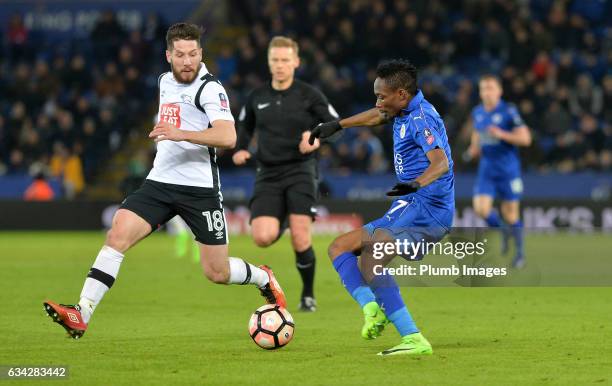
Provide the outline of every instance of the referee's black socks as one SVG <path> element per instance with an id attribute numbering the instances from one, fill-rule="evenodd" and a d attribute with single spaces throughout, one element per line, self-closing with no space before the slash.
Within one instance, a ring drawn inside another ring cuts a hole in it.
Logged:
<path id="1" fill-rule="evenodd" d="M 314 297 L 313 290 L 313 286 L 315 270 L 315 255 L 312 246 L 302 252 L 295 251 L 296 261 L 296 266 L 302 278 L 303 284 L 302 298 L 307 296 Z"/>

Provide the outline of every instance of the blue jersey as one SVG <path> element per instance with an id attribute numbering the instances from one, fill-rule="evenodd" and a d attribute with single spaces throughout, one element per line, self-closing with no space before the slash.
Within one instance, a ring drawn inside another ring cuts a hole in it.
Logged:
<path id="1" fill-rule="evenodd" d="M 517 147 L 499 139 L 491 137 L 488 133 L 488 126 L 499 126 L 502 130 L 510 132 L 516 127 L 523 126 L 523 121 L 516 107 L 512 104 L 500 100 L 496 107 L 491 111 L 486 111 L 482 104 L 475 107 L 471 112 L 474 127 L 480 136 L 481 156 L 479 166 L 479 174 L 491 177 L 501 177 L 510 178 L 520 176 L 520 164 L 519 151 Z"/>
<path id="2" fill-rule="evenodd" d="M 426 170 L 430 163 L 425 153 L 439 147 L 445 152 L 449 165 L 449 171 L 430 184 L 417 191 L 416 195 L 421 196 L 434 207 L 441 208 L 454 208 L 454 185 L 453 162 L 444 124 L 438 112 L 423 96 L 420 90 L 418 92 L 399 116 L 394 119 L 393 132 L 394 156 L 394 165 L 397 178 L 401 183 L 413 180 L 419 176 Z"/>

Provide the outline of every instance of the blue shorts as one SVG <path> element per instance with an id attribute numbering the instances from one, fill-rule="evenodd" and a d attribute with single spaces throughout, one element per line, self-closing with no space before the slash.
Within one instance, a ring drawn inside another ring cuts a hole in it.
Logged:
<path id="1" fill-rule="evenodd" d="M 363 226 L 371 236 L 378 229 L 384 230 L 396 240 L 408 240 L 414 242 L 423 241 L 436 242 L 442 239 L 450 230 L 454 212 L 454 206 L 450 208 L 437 208 L 426 202 L 423 198 L 413 194 L 393 201 L 389 210 L 381 217 Z"/>
<path id="2" fill-rule="evenodd" d="M 523 192 L 523 183 L 520 176 L 504 177 L 495 177 L 487 176 L 483 174 L 478 174 L 474 188 L 474 195 L 485 195 L 490 196 L 494 199 L 498 197 L 504 201 L 515 201 L 519 200 Z"/>

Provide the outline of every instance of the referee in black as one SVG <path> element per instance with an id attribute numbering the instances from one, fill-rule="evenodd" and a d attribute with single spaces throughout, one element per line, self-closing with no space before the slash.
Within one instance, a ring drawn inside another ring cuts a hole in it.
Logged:
<path id="1" fill-rule="evenodd" d="M 237 165 L 244 165 L 251 156 L 248 149 L 251 138 L 257 131 L 257 151 L 255 155 L 257 163 L 255 188 L 250 203 L 252 236 L 257 246 L 266 247 L 278 240 L 288 223 L 296 259 L 296 266 L 304 283 L 299 308 L 304 311 L 316 311 L 316 303 L 313 290 L 315 267 L 315 255 L 312 248 L 311 227 L 315 214 L 315 205 L 318 194 L 317 162 L 314 153 L 320 145 L 318 141 L 310 146 L 308 142 L 310 129 L 320 123 L 336 119 L 338 115 L 321 91 L 293 77 L 300 63 L 297 43 L 288 37 L 276 36 L 270 42 L 268 49 L 268 63 L 272 78 L 271 83 L 254 90 L 249 96 L 239 115 L 239 133 L 236 152 L 233 156 L 233 162 Z"/>

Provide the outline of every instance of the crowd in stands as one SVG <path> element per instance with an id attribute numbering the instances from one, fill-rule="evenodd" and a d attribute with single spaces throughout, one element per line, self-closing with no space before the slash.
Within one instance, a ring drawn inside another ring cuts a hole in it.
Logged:
<path id="1" fill-rule="evenodd" d="M 458 170 L 473 170 L 475 165 L 461 159 L 469 141 L 468 115 L 478 100 L 477 80 L 481 73 L 498 72 L 503 82 L 505 99 L 516 104 L 535 137 L 534 145 L 524 151 L 524 168 L 541 171 L 611 170 L 612 158 L 612 29 L 609 25 L 610 3 L 596 0 L 473 0 L 451 1 L 429 0 L 316 0 L 305 2 L 278 0 L 247 1 L 235 0 L 228 2 L 235 28 L 245 32 L 240 39 L 227 39 L 215 55 L 204 59 L 228 90 L 235 117 L 250 90 L 268 81 L 266 50 L 270 37 L 285 34 L 299 41 L 301 62 L 298 77 L 319 87 L 342 116 L 371 107 L 375 100 L 372 89 L 376 66 L 381 59 L 397 57 L 409 58 L 420 69 L 420 88 L 444 118 Z M 167 24 L 151 13 L 140 30 L 126 31 L 110 10 L 103 13 L 86 39 L 75 38 L 59 45 L 28 29 L 20 15 L 14 15 L 0 33 L 0 175 L 26 173 L 62 176 L 67 195 L 78 195 L 112 153 L 118 150 L 129 135 L 142 135 L 142 125 L 149 124 L 156 105 L 157 76 L 168 69 L 163 54 Z M 322 169 L 346 172 L 357 170 L 373 173 L 390 173 L 392 146 L 389 128 L 380 127 L 373 130 L 351 129 L 335 144 L 322 146 L 320 156 Z M 222 161 L 224 169 L 232 166 L 227 152 Z"/>
<path id="2" fill-rule="evenodd" d="M 506 99 L 516 104 L 534 135 L 534 144 L 523 152 L 524 168 L 540 171 L 611 170 L 612 160 L 612 32 L 609 20 L 612 10 L 612 3 L 595 0 L 470 0 L 456 1 L 422 0 L 409 1 L 395 0 L 337 0 L 300 2 L 270 0 L 233 3 L 248 4 L 241 23 L 249 27 L 249 35 L 228 48 L 217 60 L 221 75 L 238 96 L 267 80 L 266 46 L 270 36 L 281 34 L 292 36 L 300 43 L 302 64 L 298 77 L 315 84 L 325 93 L 338 111 L 344 115 L 372 106 L 375 100 L 372 89 L 375 67 L 381 59 L 397 57 L 409 58 L 420 70 L 420 85 L 426 98 L 435 105 L 445 121 L 458 170 L 472 170 L 476 165 L 464 162 L 461 157 L 469 142 L 468 118 L 471 110 L 478 101 L 478 77 L 483 73 L 497 73 L 502 78 Z M 372 136 L 358 129 L 345 135 L 344 140 L 321 152 L 322 166 L 349 171 L 357 165 L 371 173 L 389 172 L 392 149 L 390 130 L 377 129 Z"/>
<path id="3" fill-rule="evenodd" d="M 119 149 L 130 134 L 141 134 L 138 130 L 145 121 L 151 122 L 156 99 L 157 76 L 165 68 L 163 55 L 166 27 L 154 14 L 148 17 L 141 30 L 127 31 L 119 24 L 113 12 L 107 11 L 100 16 L 87 39 L 69 39 L 60 44 L 29 30 L 20 15 L 14 15 L 4 30 L 0 30 L 0 125 L 0 175 L 14 175 L 28 173 L 33 176 L 41 174 L 62 179 L 64 196 L 77 197 L 83 190 L 86 182 L 93 179 L 109 156 Z"/>

